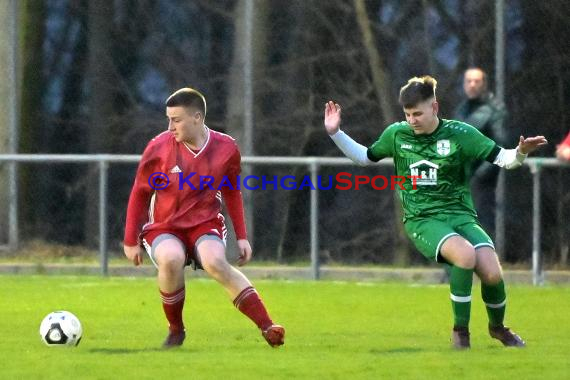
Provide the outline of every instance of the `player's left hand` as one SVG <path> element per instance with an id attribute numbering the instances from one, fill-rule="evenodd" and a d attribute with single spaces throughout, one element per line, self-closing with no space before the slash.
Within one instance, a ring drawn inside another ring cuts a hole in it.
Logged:
<path id="1" fill-rule="evenodd" d="M 543 136 L 538 136 L 525 138 L 522 136 L 520 136 L 518 147 L 518 151 L 522 154 L 526 154 L 530 153 L 534 151 L 539 147 L 548 144 L 547 139 Z"/>
<path id="2" fill-rule="evenodd" d="M 239 239 L 241 240 L 237 240 L 238 250 L 239 248 L 238 258 L 237 262 L 238 266 L 242 266 L 249 262 L 252 256 L 252 250 L 249 241 L 246 239 Z"/>

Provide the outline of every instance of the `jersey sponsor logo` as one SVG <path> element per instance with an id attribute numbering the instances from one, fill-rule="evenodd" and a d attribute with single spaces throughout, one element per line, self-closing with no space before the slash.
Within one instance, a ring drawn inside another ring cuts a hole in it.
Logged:
<path id="1" fill-rule="evenodd" d="M 436 144 L 436 149 L 438 154 L 442 156 L 446 156 L 450 154 L 451 149 L 451 145 L 449 140 L 445 139 L 446 140 L 438 140 Z"/>
<path id="2" fill-rule="evenodd" d="M 407 144 L 403 143 L 401 145 L 401 149 L 407 149 L 412 150 L 413 148 L 411 144 Z"/>
<path id="3" fill-rule="evenodd" d="M 427 160 L 422 160 L 409 165 L 411 176 L 416 176 L 416 185 L 421 186 L 432 186 L 437 185 L 437 172 L 440 166 Z"/>
<path id="4" fill-rule="evenodd" d="M 180 166 L 176 165 L 170 170 L 170 173 L 180 173 L 183 171 L 178 167 Z"/>

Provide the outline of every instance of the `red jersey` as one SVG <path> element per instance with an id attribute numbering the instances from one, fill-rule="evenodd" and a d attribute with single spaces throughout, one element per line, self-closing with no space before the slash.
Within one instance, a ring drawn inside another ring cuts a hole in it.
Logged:
<path id="1" fill-rule="evenodd" d="M 208 134 L 207 139 L 201 150 L 197 152 L 190 149 L 186 144 L 177 142 L 172 133 L 165 131 L 150 141 L 146 148 L 140 161 L 128 205 L 124 240 L 124 244 L 132 246 L 139 244 L 139 234 L 154 230 L 185 230 L 217 218 L 221 214 L 222 198 L 225 201 L 238 239 L 246 239 L 246 232 L 241 191 L 238 185 L 241 168 L 241 156 L 235 140 L 229 136 L 206 128 Z M 162 173 L 162 179 L 154 173 Z"/>

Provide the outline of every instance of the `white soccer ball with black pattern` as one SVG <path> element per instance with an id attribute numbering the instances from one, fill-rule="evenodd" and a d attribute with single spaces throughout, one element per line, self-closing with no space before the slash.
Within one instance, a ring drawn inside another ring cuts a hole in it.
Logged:
<path id="1" fill-rule="evenodd" d="M 45 344 L 51 347 L 56 346 L 77 346 L 81 340 L 82 334 L 82 327 L 78 318 L 73 314 L 67 311 L 56 311 L 49 314 L 42 320 L 39 331 L 41 337 Z"/>

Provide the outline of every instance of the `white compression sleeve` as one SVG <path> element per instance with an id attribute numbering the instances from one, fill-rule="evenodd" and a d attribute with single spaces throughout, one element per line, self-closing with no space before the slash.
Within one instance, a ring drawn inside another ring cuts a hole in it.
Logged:
<path id="1" fill-rule="evenodd" d="M 339 130 L 338 132 L 330 136 L 334 142 L 345 155 L 357 164 L 361 166 L 365 166 L 375 164 L 375 162 L 370 160 L 367 155 L 367 148 L 353 140 L 352 138 L 343 132 L 344 131 Z"/>
<path id="2" fill-rule="evenodd" d="M 521 166 L 523 162 L 527 156 L 526 154 L 522 154 L 518 152 L 518 148 L 512 149 L 507 149 L 501 148 L 501 149 L 497 156 L 493 162 L 496 166 L 503 167 L 506 169 L 513 169 Z"/>

